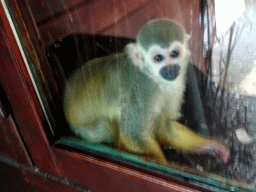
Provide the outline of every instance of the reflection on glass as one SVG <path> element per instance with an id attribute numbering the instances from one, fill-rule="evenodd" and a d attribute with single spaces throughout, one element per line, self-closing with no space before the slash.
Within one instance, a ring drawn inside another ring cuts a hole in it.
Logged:
<path id="1" fill-rule="evenodd" d="M 215 36 L 210 45 L 212 49 L 211 77 L 213 82 L 212 89 L 216 95 L 214 100 L 218 113 L 217 119 L 221 122 L 217 124 L 225 129 L 225 134 L 224 138 L 230 147 L 231 153 L 231 158 L 229 164 L 224 170 L 227 177 L 250 183 L 255 185 L 255 108 L 255 79 L 254 75 L 255 67 L 255 7 L 255 1 L 245 1 L 245 12 L 236 19 L 233 22 L 228 30 L 221 35 Z M 211 23 L 214 29 L 214 20 Z M 218 29 L 218 19 L 217 21 L 217 31 Z M 215 14 L 218 14 L 217 9 Z M 214 18 L 214 14 L 211 15 Z"/>

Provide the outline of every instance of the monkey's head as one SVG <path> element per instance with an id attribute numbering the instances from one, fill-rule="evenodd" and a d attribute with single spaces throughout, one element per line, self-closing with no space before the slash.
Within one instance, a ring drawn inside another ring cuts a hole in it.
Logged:
<path id="1" fill-rule="evenodd" d="M 155 81 L 166 82 L 175 81 L 181 74 L 185 74 L 190 56 L 190 52 L 188 49 L 188 42 L 190 35 L 186 34 L 184 28 L 179 24 L 172 20 L 168 19 L 157 19 L 149 22 L 143 27 L 140 30 L 137 36 L 136 44 L 131 44 L 127 46 L 130 55 L 134 63 L 140 67 L 142 71 L 150 75 Z"/>

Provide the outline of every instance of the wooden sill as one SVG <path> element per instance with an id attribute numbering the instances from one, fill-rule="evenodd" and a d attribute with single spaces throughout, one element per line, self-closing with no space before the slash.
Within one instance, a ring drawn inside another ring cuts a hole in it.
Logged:
<path id="1" fill-rule="evenodd" d="M 117 192 L 125 190 L 126 191 L 149 191 L 153 192 L 162 191 L 166 191 L 182 192 L 186 191 L 190 192 L 195 191 L 202 191 L 195 188 L 191 188 L 181 184 L 179 184 L 173 181 L 170 181 L 138 171 L 109 162 L 93 157 L 65 150 L 64 149 L 54 148 L 53 152 L 56 158 L 57 163 L 60 167 L 62 177 L 83 187 L 91 189 L 97 191 L 117 191 Z"/>

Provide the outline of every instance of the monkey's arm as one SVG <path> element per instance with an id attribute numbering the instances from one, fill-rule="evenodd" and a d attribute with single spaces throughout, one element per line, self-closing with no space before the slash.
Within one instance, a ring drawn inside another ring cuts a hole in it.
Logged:
<path id="1" fill-rule="evenodd" d="M 228 159 L 229 155 L 229 151 L 226 148 L 226 147 L 213 140 L 207 139 L 197 134 L 189 129 L 185 126 L 175 121 L 171 121 L 170 126 L 165 128 L 161 128 L 158 133 L 158 138 L 163 144 L 171 146 L 178 150 L 182 152 L 194 153 L 205 154 L 213 154 L 217 160 L 217 161 L 221 161 L 222 163 L 226 163 Z"/>

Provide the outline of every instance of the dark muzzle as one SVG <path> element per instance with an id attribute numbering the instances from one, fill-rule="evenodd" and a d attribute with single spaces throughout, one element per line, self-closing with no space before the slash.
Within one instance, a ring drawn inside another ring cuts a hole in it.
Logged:
<path id="1" fill-rule="evenodd" d="M 173 64 L 175 65 L 170 65 L 163 67 L 160 71 L 160 75 L 166 80 L 171 81 L 176 79 L 179 74 L 180 70 L 180 66 L 177 64 Z"/>

